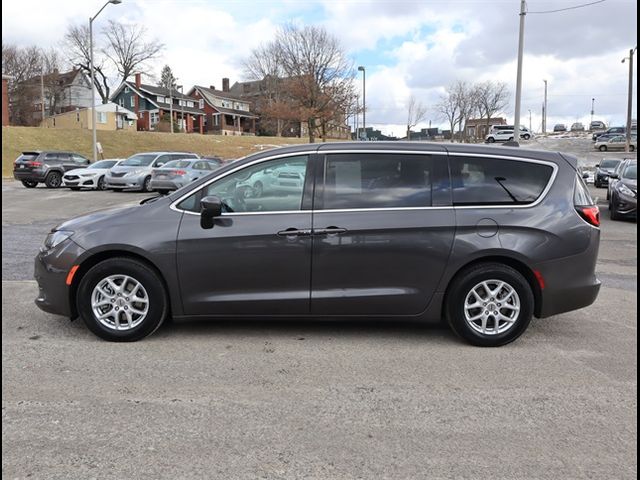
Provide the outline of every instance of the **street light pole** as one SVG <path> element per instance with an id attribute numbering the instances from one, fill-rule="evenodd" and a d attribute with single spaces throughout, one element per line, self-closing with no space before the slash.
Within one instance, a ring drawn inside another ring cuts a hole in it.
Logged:
<path id="1" fill-rule="evenodd" d="M 543 112 L 542 127 L 543 133 L 546 133 L 547 125 L 547 80 L 543 80 L 545 86 L 544 89 L 544 95 Z"/>
<path id="2" fill-rule="evenodd" d="M 98 12 L 94 16 L 89 18 L 89 27 L 90 59 L 91 88 L 91 92 L 92 140 L 93 162 L 97 162 L 97 138 L 96 121 L 95 98 L 95 80 L 94 67 L 93 44 L 93 22 L 109 3 L 116 5 L 122 3 L 122 0 L 108 0 Z"/>
<path id="3" fill-rule="evenodd" d="M 524 50 L 524 30 L 526 10 L 526 4 L 525 0 L 521 0 L 520 11 L 520 20 L 519 35 L 518 54 L 516 88 L 515 116 L 514 121 L 514 142 L 519 145 L 520 137 L 520 124 L 521 102 L 522 78 L 523 48 Z"/>
<path id="4" fill-rule="evenodd" d="M 186 123 L 184 120 L 184 99 L 180 98 L 179 101 L 181 108 L 181 121 L 180 126 L 182 133 L 186 133 Z M 183 90 L 183 85 L 178 85 L 176 88 L 180 90 L 181 95 L 184 95 Z"/>
<path id="5" fill-rule="evenodd" d="M 590 129 L 593 122 L 594 112 L 594 108 L 595 98 L 592 98 L 591 114 Z"/>
<path id="6" fill-rule="evenodd" d="M 532 113 L 531 109 L 528 110 L 529 114 L 529 131 L 532 132 Z"/>
<path id="7" fill-rule="evenodd" d="M 630 49 L 629 57 L 622 58 L 622 64 L 625 60 L 629 60 L 629 74 L 628 97 L 627 112 L 626 131 L 626 135 L 625 152 L 630 152 L 631 134 L 632 115 L 633 95 L 633 59 L 634 53 L 637 47 L 632 48 L 634 49 Z"/>
<path id="8" fill-rule="evenodd" d="M 363 73 L 363 136 L 365 140 L 367 139 L 366 124 L 366 80 L 365 82 L 366 74 L 365 67 L 363 66 L 359 66 L 357 71 L 362 71 Z"/>

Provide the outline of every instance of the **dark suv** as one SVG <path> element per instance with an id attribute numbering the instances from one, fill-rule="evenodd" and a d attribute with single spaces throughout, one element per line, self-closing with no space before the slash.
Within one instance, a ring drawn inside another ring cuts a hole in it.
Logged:
<path id="1" fill-rule="evenodd" d="M 72 317 L 80 316 L 95 334 L 110 341 L 134 341 L 153 333 L 170 314 L 174 320 L 241 317 L 342 317 L 446 320 L 456 333 L 474 345 L 497 346 L 511 342 L 524 332 L 533 316 L 547 317 L 591 305 L 601 288 L 595 272 L 600 237 L 599 212 L 577 170 L 577 158 L 555 152 L 475 145 L 383 142 L 355 142 L 301 145 L 257 153 L 227 165 L 169 195 L 67 221 L 51 231 L 35 261 L 35 277 L 40 287 L 36 303 L 44 311 Z M 269 188 L 256 192 L 254 179 L 276 177 Z"/>
<path id="2" fill-rule="evenodd" d="M 70 152 L 52 151 L 25 151 L 14 161 L 14 170 L 13 174 L 15 179 L 21 181 L 24 186 L 28 188 L 35 188 L 39 183 L 43 183 L 49 188 L 57 188 L 61 186 L 64 173 L 69 170 L 86 167 L 90 163 L 88 159 L 78 154 Z"/>
<path id="3" fill-rule="evenodd" d="M 621 135 L 624 135 L 626 132 L 626 127 L 623 126 L 619 127 L 611 127 L 603 131 L 598 131 L 592 134 L 592 140 L 594 141 L 598 140 L 600 136 L 606 135 L 610 137 Z"/>
<path id="4" fill-rule="evenodd" d="M 623 160 L 619 159 L 603 159 L 600 163 L 596 165 L 596 171 L 594 177 L 594 186 L 597 188 L 603 188 L 608 186 L 609 181 L 609 177 L 620 163 Z"/>

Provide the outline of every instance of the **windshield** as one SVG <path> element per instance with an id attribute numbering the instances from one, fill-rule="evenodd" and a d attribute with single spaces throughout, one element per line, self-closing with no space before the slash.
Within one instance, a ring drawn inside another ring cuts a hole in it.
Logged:
<path id="1" fill-rule="evenodd" d="M 633 164 L 635 165 L 631 165 L 627 166 L 623 174 L 623 178 L 626 179 L 633 180 L 637 180 L 637 164 Z"/>
<path id="2" fill-rule="evenodd" d="M 164 168 L 186 168 L 190 166 L 192 162 L 193 161 L 185 160 L 174 160 L 169 162 L 168 162 L 161 167 Z"/>
<path id="3" fill-rule="evenodd" d="M 600 167 L 603 168 L 612 169 L 616 167 L 620 162 L 620 160 L 604 160 L 600 163 Z"/>
<path id="4" fill-rule="evenodd" d="M 102 160 L 90 165 L 86 168 L 102 169 L 106 169 L 111 168 L 117 163 L 117 160 Z"/>
<path id="5" fill-rule="evenodd" d="M 153 161 L 157 155 L 153 154 L 138 154 L 130 157 L 119 165 L 124 166 L 149 166 Z"/>

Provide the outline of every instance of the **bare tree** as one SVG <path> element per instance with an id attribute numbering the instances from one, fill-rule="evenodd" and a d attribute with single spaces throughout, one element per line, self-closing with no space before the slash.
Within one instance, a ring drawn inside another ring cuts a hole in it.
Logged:
<path id="1" fill-rule="evenodd" d="M 471 85 L 464 81 L 458 81 L 453 85 L 452 90 L 453 94 L 458 106 L 458 114 L 456 120 L 458 127 L 458 135 L 461 141 L 467 141 L 467 135 L 466 126 L 469 119 L 477 114 L 479 106 L 478 103 L 477 86 Z"/>
<path id="2" fill-rule="evenodd" d="M 315 26 L 298 27 L 293 25 L 287 25 L 280 28 L 274 40 L 262 49 L 253 53 L 252 57 L 262 52 L 272 57 L 268 61 L 279 62 L 281 69 L 282 80 L 286 82 L 288 103 L 300 120 L 307 123 L 309 140 L 313 144 L 318 133 L 325 138 L 328 124 L 338 121 L 342 122 L 354 95 L 354 86 L 352 81 L 354 77 L 353 65 L 337 39 L 321 27 Z"/>
<path id="3" fill-rule="evenodd" d="M 426 117 L 427 109 L 421 102 L 417 101 L 414 95 L 411 95 L 409 99 L 408 109 L 407 124 L 407 140 L 410 140 L 411 130 L 414 127 L 419 123 Z"/>
<path id="4" fill-rule="evenodd" d="M 123 24 L 110 20 L 103 31 L 106 44 L 101 50 L 107 58 L 111 60 L 118 72 L 121 78 L 119 83 L 126 81 L 129 76 L 137 70 L 139 70 L 150 60 L 157 58 L 165 46 L 156 39 L 146 40 L 146 27 L 139 25 L 135 25 Z"/>
<path id="5" fill-rule="evenodd" d="M 478 106 L 478 110 L 480 114 L 480 118 L 486 118 L 487 129 L 490 125 L 491 118 L 502 111 L 508 106 L 510 94 L 507 85 L 503 82 L 486 81 L 478 84 L 476 87 L 476 91 Z"/>
<path id="6" fill-rule="evenodd" d="M 90 52 L 89 27 L 85 25 L 70 25 L 67 30 L 64 37 L 64 50 L 68 59 L 76 68 L 80 68 L 89 79 L 91 75 L 90 62 Z M 99 49 L 94 49 L 94 78 L 95 88 L 103 104 L 108 103 L 110 95 L 110 87 L 106 63 L 106 58 Z"/>
<path id="7" fill-rule="evenodd" d="M 440 99 L 436 106 L 436 110 L 440 114 L 441 118 L 447 121 L 450 127 L 451 137 L 451 142 L 453 142 L 455 129 L 460 117 L 460 109 L 459 102 L 457 98 L 455 90 L 453 86 L 449 86 L 445 88 L 445 93 L 440 96 Z"/>

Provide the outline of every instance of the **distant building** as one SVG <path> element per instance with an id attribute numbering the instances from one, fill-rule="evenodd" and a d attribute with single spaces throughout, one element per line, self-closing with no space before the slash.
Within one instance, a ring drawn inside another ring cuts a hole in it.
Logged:
<path id="1" fill-rule="evenodd" d="M 222 90 L 216 90 L 213 84 L 209 87 L 195 86 L 188 92 L 188 96 L 197 99 L 200 107 L 205 114 L 201 119 L 203 123 L 202 129 L 203 133 L 208 133 L 226 135 L 256 135 L 256 120 L 260 117 L 250 112 L 251 102 L 229 91 L 229 78 L 222 78 Z"/>
<path id="2" fill-rule="evenodd" d="M 406 135 L 402 140 L 419 141 L 431 141 L 444 138 L 443 132 L 442 132 L 437 128 L 424 128 L 419 131 L 411 131 L 408 139 Z"/>
<path id="3" fill-rule="evenodd" d="M 465 122 L 465 133 L 467 138 L 472 139 L 484 139 L 489 133 L 490 127 L 493 125 L 506 125 L 507 121 L 505 118 L 499 117 L 488 119 L 470 119 Z"/>
<path id="4" fill-rule="evenodd" d="M 128 130 L 135 131 L 137 116 L 132 112 L 114 103 L 96 105 L 96 130 Z M 44 122 L 44 126 L 48 128 L 73 129 L 92 129 L 92 112 L 90 108 L 85 108 L 58 114 L 45 118 Z"/>
<path id="5" fill-rule="evenodd" d="M 133 110 L 137 117 L 137 129 L 145 131 L 170 131 L 170 125 L 169 114 L 173 111 L 173 124 L 175 129 L 189 133 L 196 131 L 203 133 L 201 127 L 203 123 L 200 119 L 206 114 L 198 105 L 198 101 L 173 89 L 171 91 L 167 88 L 150 85 L 142 84 L 139 72 L 135 77 L 135 82 L 127 81 L 123 82 L 111 96 L 111 101 L 117 104 L 121 107 Z"/>
<path id="6" fill-rule="evenodd" d="M 388 136 L 384 134 L 379 130 L 376 130 L 372 127 L 368 127 L 364 129 L 360 128 L 359 127 L 358 132 L 354 132 L 352 135 L 352 139 L 363 139 L 364 136 L 369 141 L 395 141 L 399 138 L 392 136 Z"/>

